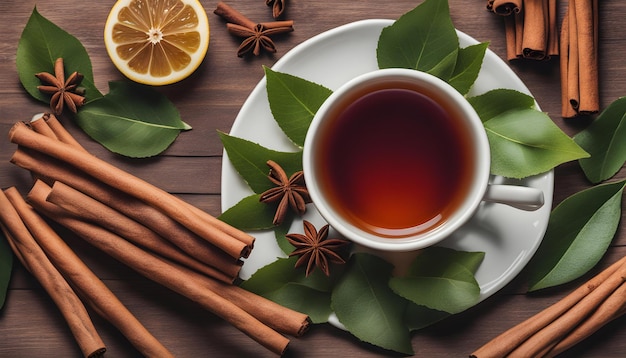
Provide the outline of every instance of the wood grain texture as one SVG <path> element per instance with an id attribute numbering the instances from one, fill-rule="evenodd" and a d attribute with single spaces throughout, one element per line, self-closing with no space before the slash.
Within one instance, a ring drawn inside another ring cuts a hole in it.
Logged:
<path id="1" fill-rule="evenodd" d="M 216 130 L 229 131 L 241 105 L 263 75 L 262 65 L 270 66 L 290 49 L 309 38 L 326 30 L 357 20 L 372 18 L 396 18 L 417 5 L 421 1 L 327 0 L 316 1 L 292 0 L 287 2 L 286 18 L 295 20 L 295 31 L 276 40 L 278 54 L 248 59 L 236 58 L 238 40 L 227 34 L 224 22 L 212 13 L 218 1 L 201 1 L 208 13 L 211 29 L 211 40 L 207 57 L 197 72 L 183 82 L 158 89 L 174 102 L 183 117 L 194 129 L 181 135 L 161 157 L 143 160 L 125 159 L 110 153 L 91 140 L 66 117 L 60 119 L 85 147 L 94 154 L 189 201 L 214 215 L 220 214 L 220 180 L 222 147 Z M 0 2 L 0 140 L 0 187 L 17 186 L 22 192 L 29 188 L 31 176 L 7 162 L 15 148 L 5 137 L 13 122 L 31 119 L 34 114 L 46 111 L 46 106 L 31 99 L 21 87 L 16 73 L 15 54 L 21 32 L 35 5 L 41 14 L 77 37 L 86 48 L 92 60 L 96 84 L 102 92 L 108 91 L 107 82 L 123 78 L 109 60 L 103 44 L 102 33 L 108 12 L 115 1 L 66 1 L 5 0 Z M 226 323 L 179 296 L 142 278 L 62 231 L 81 256 L 130 309 L 174 354 L 180 357 L 269 357 L 273 355 Z M 501 332 L 548 306 L 568 293 L 582 281 L 533 295 L 525 295 L 523 278 L 519 277 L 497 294 L 478 306 L 414 335 L 413 346 L 418 357 L 464 357 Z M 43 290 L 20 266 L 16 265 L 6 306 L 0 313 L 0 357 L 78 357 L 80 353 L 60 315 Z M 600 3 L 600 95 L 603 108 L 626 93 L 626 36 L 626 1 L 608 0 Z M 359 342 L 349 334 L 328 325 L 320 325 L 292 343 L 293 355 L 299 357 L 385 357 L 389 353 Z M 560 118 L 560 94 L 558 60 L 546 63 L 514 62 L 510 65 L 527 85 L 541 106 L 564 131 L 573 135 L 586 124 Z M 451 15 L 456 28 L 481 41 L 489 41 L 491 50 L 501 57 L 505 56 L 504 26 L 501 19 L 485 10 L 485 0 L 450 0 Z M 563 355 L 567 357 L 626 357 L 626 318 L 610 324 L 589 339 Z M 576 163 L 568 163 L 556 169 L 555 204 L 572 194 L 589 186 Z M 108 346 L 108 357 L 137 357 L 137 352 L 104 320 L 94 317 L 95 322 Z M 231 0 L 229 4 L 256 21 L 268 21 L 272 11 L 261 1 L 243 1 Z M 626 229 L 621 226 L 608 254 L 594 271 L 601 269 L 626 254 Z M 561 15 L 568 2 L 562 0 L 559 5 Z M 620 171 L 618 178 L 626 176 Z"/>

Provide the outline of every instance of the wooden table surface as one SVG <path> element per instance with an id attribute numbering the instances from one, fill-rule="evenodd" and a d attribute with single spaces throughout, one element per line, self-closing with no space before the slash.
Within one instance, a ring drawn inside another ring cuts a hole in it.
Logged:
<path id="1" fill-rule="evenodd" d="M 211 24 L 211 41 L 206 59 L 195 74 L 181 83 L 159 89 L 171 99 L 180 111 L 183 120 L 192 126 L 194 130 L 182 134 L 164 154 L 152 159 L 132 160 L 113 155 L 87 137 L 66 117 L 60 118 L 66 126 L 90 152 L 189 201 L 214 215 L 220 214 L 220 178 L 222 147 L 215 130 L 228 132 L 242 104 L 263 75 L 262 65 L 270 66 L 294 46 L 323 31 L 357 20 L 372 18 L 396 18 L 415 7 L 421 1 L 327 0 L 314 1 L 288 0 L 286 17 L 295 21 L 295 31 L 277 40 L 278 54 L 245 59 L 236 58 L 238 40 L 227 34 L 224 22 L 212 13 L 218 1 L 202 0 Z M 19 83 L 15 62 L 17 43 L 27 20 L 35 6 L 41 14 L 77 37 L 87 49 L 92 61 L 96 84 L 102 92 L 108 92 L 107 82 L 123 78 L 107 57 L 102 35 L 106 17 L 114 1 L 67 1 L 3 0 L 0 6 L 0 187 L 16 186 L 24 193 L 30 186 L 29 174 L 7 162 L 16 147 L 7 141 L 6 133 L 15 122 L 29 120 L 34 114 L 45 111 L 47 107 L 29 97 Z M 225 322 L 170 291 L 140 277 L 111 259 L 75 239 L 72 244 L 79 254 L 157 338 L 178 357 L 216 357 L 273 356 L 269 352 Z M 526 295 L 523 279 L 517 278 L 495 295 L 473 308 L 414 335 L 412 343 L 417 357 L 463 357 L 504 330 L 555 302 L 579 285 L 581 281 L 533 295 Z M 15 265 L 5 308 L 0 311 L 0 357 L 78 357 L 80 353 L 69 331 L 56 308 L 46 294 L 19 264 Z M 626 1 L 608 0 L 600 3 L 600 75 L 602 108 L 626 93 L 626 21 Z M 511 62 L 511 67 L 527 85 L 541 106 L 570 136 L 580 130 L 585 123 L 579 120 L 563 120 L 560 116 L 560 93 L 558 61 L 545 62 Z M 348 333 L 326 324 L 315 326 L 302 338 L 294 339 L 291 346 L 295 357 L 389 356 L 389 353 L 360 342 Z M 450 0 L 451 14 L 455 27 L 481 41 L 490 41 L 490 49 L 502 57 L 506 51 L 502 20 L 486 11 L 484 0 Z M 626 357 L 626 318 L 611 323 L 596 334 L 564 355 L 575 357 Z M 555 169 L 555 204 L 572 194 L 589 186 L 576 163 L 567 163 Z M 108 347 L 109 357 L 133 357 L 138 355 L 119 333 L 100 318 L 93 319 Z M 261 0 L 251 1 L 230 0 L 229 4 L 257 22 L 270 20 L 270 11 Z M 622 225 L 609 251 L 594 272 L 626 254 L 626 232 Z M 561 19 L 567 2 L 560 0 Z"/>

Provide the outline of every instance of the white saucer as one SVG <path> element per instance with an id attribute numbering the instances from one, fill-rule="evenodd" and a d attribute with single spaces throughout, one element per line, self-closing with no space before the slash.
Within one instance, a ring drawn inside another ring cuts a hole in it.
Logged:
<path id="1" fill-rule="evenodd" d="M 528 262 L 541 242 L 547 226 L 553 198 L 554 175 L 550 172 L 519 181 L 495 177 L 491 179 L 495 182 L 507 182 L 541 189 L 544 193 L 545 204 L 540 210 L 529 212 L 516 209 L 500 204 L 482 204 L 473 219 L 453 236 L 445 240 L 442 245 L 464 251 L 479 251 L 487 253 L 475 276 L 481 288 L 481 301 L 492 295 L 512 280 Z M 273 70 L 294 75 L 325 86 L 333 90 L 353 77 L 377 69 L 376 52 L 378 38 L 382 29 L 392 24 L 393 20 L 365 20 L 352 23 L 327 31 L 304 42 L 287 53 L 273 66 Z M 232 127 L 231 135 L 249 140 L 278 151 L 297 151 L 273 119 L 267 98 L 266 83 L 264 79 L 259 82 L 242 107 Z M 508 66 L 494 53 L 488 50 L 479 77 L 468 96 L 474 96 L 496 88 L 510 88 L 529 94 L 529 90 Z M 245 280 L 258 269 L 284 256 L 277 245 L 272 231 L 251 233 L 257 238 L 253 252 L 244 265 L 240 275 Z M 224 154 L 222 173 L 222 209 L 225 210 L 252 193 Z M 311 205 L 305 217 L 318 227 L 325 223 Z M 474 39 L 458 31 L 461 47 L 478 43 Z M 295 220 L 291 232 L 302 232 L 301 220 Z M 331 323 L 340 326 L 335 320 L 331 318 Z"/>

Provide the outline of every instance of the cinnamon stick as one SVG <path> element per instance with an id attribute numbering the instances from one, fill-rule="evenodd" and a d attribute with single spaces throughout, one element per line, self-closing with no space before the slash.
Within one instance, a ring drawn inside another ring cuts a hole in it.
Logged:
<path id="1" fill-rule="evenodd" d="M 198 208 L 176 197 L 171 196 L 183 206 L 194 212 L 197 216 L 198 220 L 206 221 L 210 225 L 218 227 L 221 230 L 251 247 L 254 242 L 254 238 L 238 229 L 204 212 Z M 84 148 L 61 124 L 53 114 L 46 113 L 41 116 L 47 126 L 49 126 L 54 135 L 49 137 L 70 145 L 86 152 Z M 275 21 L 266 24 L 274 24 L 280 28 L 292 26 L 294 21 Z M 32 126 L 33 122 L 40 118 L 36 118 L 28 124 Z M 166 220 L 162 214 L 160 220 Z M 138 207 L 133 207 L 133 212 Z M 44 134 L 50 131 L 43 131 Z M 171 236 L 171 231 L 167 233 Z M 129 197 L 124 200 L 128 201 Z"/>
<path id="2" fill-rule="evenodd" d="M 507 59 L 511 60 L 524 58 L 535 60 L 546 60 L 559 54 L 557 16 L 558 18 L 557 0 L 495 0 L 487 2 L 487 8 L 494 13 L 502 16 L 504 20 L 506 45 L 507 45 Z"/>
<path id="3" fill-rule="evenodd" d="M 523 47 L 524 25 L 524 18 L 525 16 L 523 12 L 513 15 L 515 22 L 515 46 L 516 58 L 523 58 Z"/>
<path id="4" fill-rule="evenodd" d="M 507 60 L 513 60 L 522 56 L 521 51 L 518 51 L 517 43 L 517 25 L 516 16 L 508 16 L 504 18 L 505 28 L 506 52 Z"/>
<path id="5" fill-rule="evenodd" d="M 504 332 L 481 347 L 470 355 L 474 358 L 503 357 L 507 355 L 537 332 L 567 313 L 571 309 L 602 285 L 615 285 L 615 282 L 619 280 L 620 275 L 618 270 L 624 271 L 626 268 L 626 256 L 601 272 L 559 301 L 551 306 Z M 609 280 L 614 275 L 613 281 L 608 284 L 604 282 Z M 604 286 L 605 289 L 610 286 Z"/>
<path id="6" fill-rule="evenodd" d="M 250 235 L 210 215 L 199 208 L 188 203 L 177 197 L 173 196 L 172 197 L 174 201 L 178 202 L 178 204 L 185 207 L 191 214 L 195 214 L 194 218 L 212 227 L 215 227 L 221 231 L 244 244 L 247 250 L 244 255 L 241 256 L 247 257 L 254 244 L 255 239 Z"/>
<path id="7" fill-rule="evenodd" d="M 498 15 L 507 16 L 517 13 L 521 12 L 522 8 L 522 0 L 493 0 L 490 6 L 492 11 Z"/>
<path id="8" fill-rule="evenodd" d="M 547 9 L 548 15 L 547 22 L 548 36 L 547 51 L 548 57 L 558 56 L 560 52 L 558 38 L 559 40 L 558 22 L 557 24 L 558 16 L 558 7 L 557 0 L 547 0 Z"/>
<path id="9" fill-rule="evenodd" d="M 192 277 L 207 288 L 219 294 L 251 314 L 261 321 L 278 331 L 293 336 L 300 336 L 307 328 L 309 323 L 308 316 L 284 307 L 276 303 L 236 286 L 218 281 L 206 276 L 201 275 L 179 265 L 177 269 L 185 271 L 187 275 Z M 41 207 L 43 203 L 51 203 L 45 199 L 50 196 L 52 189 L 43 183 L 36 182 L 28 195 L 28 200 L 33 201 L 37 207 Z M 56 210 L 58 215 L 68 215 L 59 208 L 51 209 L 52 206 L 48 206 L 49 211 Z"/>
<path id="10" fill-rule="evenodd" d="M 522 49 L 523 47 L 523 56 L 530 59 L 541 60 L 545 59 L 547 55 L 548 31 L 546 25 L 546 20 L 549 16 L 546 10 L 545 1 L 543 0 L 524 0 L 524 15 Z"/>
<path id="11" fill-rule="evenodd" d="M 614 273 L 572 307 L 564 314 L 559 317 L 545 327 L 541 329 L 510 353 L 509 357 L 518 357 L 523 358 L 536 356 L 540 354 L 542 355 L 553 347 L 564 337 L 579 324 L 592 314 L 611 294 L 613 292 L 626 281 L 626 264 L 621 264 Z"/>
<path id="12" fill-rule="evenodd" d="M 296 337 L 300 336 L 308 330 L 310 323 L 308 315 L 293 310 L 278 304 L 270 300 L 235 285 L 229 285 L 204 276 L 199 275 L 182 267 L 178 267 L 182 270 L 186 270 L 189 276 L 208 289 L 217 293 L 229 301 L 232 302 L 275 330 L 281 333 Z"/>
<path id="13" fill-rule="evenodd" d="M 83 220 L 88 221 L 107 229 L 126 239 L 146 248 L 164 257 L 182 264 L 193 269 L 226 282 L 232 283 L 234 279 L 227 276 L 222 272 L 204 264 L 183 253 L 162 237 L 146 227 L 115 210 L 63 183 L 58 181 L 53 184 L 52 189 L 48 195 L 46 200 L 64 209 L 71 215 Z"/>
<path id="14" fill-rule="evenodd" d="M 560 37 L 560 51 L 561 55 L 560 60 L 561 97 L 561 109 L 562 117 L 567 118 L 575 117 L 576 112 L 570 100 L 574 95 L 578 100 L 577 79 L 577 72 L 578 68 L 577 55 L 572 54 L 577 52 L 576 40 L 574 38 L 574 44 L 570 44 L 570 9 L 568 8 L 566 12 L 562 23 Z M 575 83 L 570 84 L 571 81 L 575 81 Z"/>
<path id="15" fill-rule="evenodd" d="M 598 38 L 598 0 L 570 0 L 561 30 L 561 51 L 566 58 L 561 58 L 562 96 L 562 116 L 567 119 L 580 114 L 590 114 L 597 113 L 600 108 L 599 98 L 598 59 L 598 50 L 597 46 Z"/>
<path id="16" fill-rule="evenodd" d="M 577 19 L 576 28 L 578 44 L 579 64 L 581 70 L 579 76 L 580 101 L 578 104 L 578 112 L 584 114 L 595 113 L 599 111 L 598 74 L 597 45 L 597 0 L 572 0 L 569 6 L 574 6 L 576 9 L 576 17 Z"/>
<path id="17" fill-rule="evenodd" d="M 580 81 L 579 46 L 577 26 L 578 19 L 576 13 L 576 6 L 568 6 L 567 11 L 568 26 L 567 29 L 568 43 L 569 43 L 566 73 L 568 87 L 565 88 L 567 96 L 566 100 L 572 110 L 567 112 L 574 113 L 570 116 L 575 116 L 578 111 L 580 100 Z"/>
<path id="18" fill-rule="evenodd" d="M 565 351 L 591 335 L 604 325 L 621 316 L 626 312 L 626 285 L 622 284 L 619 288 L 614 291 L 597 309 L 594 313 L 572 331 L 549 351 L 547 352 L 546 356 L 551 357 L 555 356 Z"/>
<path id="19" fill-rule="evenodd" d="M 24 200 L 15 187 L 5 189 L 5 194 L 42 250 L 52 263 L 91 308 L 117 328 L 141 354 L 147 357 L 174 357 L 171 353 L 150 333 L 107 287 L 83 262 L 56 232 Z"/>
<path id="20" fill-rule="evenodd" d="M 224 2 L 220 1 L 217 5 L 215 11 L 214 9 L 214 14 L 218 15 L 228 22 L 240 25 L 246 27 L 250 29 L 254 29 L 257 24 Z"/>
<path id="21" fill-rule="evenodd" d="M 59 141 L 70 145 L 77 149 L 85 151 L 87 150 L 72 136 L 58 120 L 54 114 L 50 113 L 45 113 L 38 119 L 43 119 L 43 120 L 51 130 Z M 34 119 L 37 120 L 37 118 Z"/>
<path id="22" fill-rule="evenodd" d="M 238 277 L 242 262 L 234 259 L 221 250 L 187 229 L 160 211 L 129 195 L 100 182 L 85 174 L 74 170 L 55 159 L 41 153 L 32 151 L 27 148 L 18 148 L 10 159 L 12 163 L 33 173 L 50 185 L 57 181 L 68 185 L 135 220 L 149 228 L 195 259 L 219 270 L 225 274 L 231 282 Z"/>
<path id="23" fill-rule="evenodd" d="M 22 122 L 18 122 L 10 129 L 9 136 L 10 141 L 19 145 L 44 153 L 60 160 L 67 164 L 72 166 L 117 189 L 134 196 L 159 209 L 190 230 L 223 250 L 234 258 L 247 257 L 251 251 L 254 238 L 242 232 L 239 234 L 248 242 L 243 242 L 210 224 L 212 220 L 218 220 L 207 214 L 202 215 L 204 220 L 198 220 L 198 215 L 186 205 L 181 205 L 180 200 L 168 193 L 88 153 L 76 150 L 72 146 L 47 137 L 37 133 L 30 129 Z"/>
<path id="24" fill-rule="evenodd" d="M 45 114 L 41 114 L 33 117 L 33 118 L 29 123 L 32 129 L 36 132 L 51 138 L 55 139 L 59 139 L 47 122 L 44 118 Z"/>
<path id="25" fill-rule="evenodd" d="M 60 224 L 68 228 L 89 243 L 142 275 L 186 297 L 219 316 L 276 354 L 283 354 L 288 345 L 289 340 L 263 323 L 241 308 L 218 294 L 210 290 L 200 282 L 196 281 L 188 272 L 178 267 L 141 249 L 120 237 L 100 227 L 66 215 L 54 204 L 40 200 L 35 200 L 32 204 L 36 209 Z M 39 188 L 45 186 L 44 182 L 39 182 Z"/>
<path id="26" fill-rule="evenodd" d="M 257 23 L 256 23 L 241 13 L 224 2 L 219 2 L 216 7 L 214 13 L 222 18 L 229 23 L 239 25 L 252 30 L 256 27 Z M 293 31 L 294 20 L 277 20 L 279 21 L 262 22 L 258 23 L 266 29 L 279 28 L 289 28 Z"/>
<path id="27" fill-rule="evenodd" d="M 4 192 L 0 190 L 0 221 L 7 238 L 18 259 L 22 261 L 24 266 L 38 281 L 54 302 L 63 316 L 74 336 L 76 341 L 82 352 L 84 357 L 99 357 L 106 351 L 106 347 L 97 332 L 85 307 L 69 284 L 57 270 L 37 244 L 35 240 Z"/>
<path id="28" fill-rule="evenodd" d="M 259 24 L 261 25 L 266 29 L 281 29 L 279 30 L 281 31 L 277 33 L 286 32 L 290 32 L 294 31 L 294 21 L 292 20 L 282 20 L 278 21 L 262 22 Z"/>

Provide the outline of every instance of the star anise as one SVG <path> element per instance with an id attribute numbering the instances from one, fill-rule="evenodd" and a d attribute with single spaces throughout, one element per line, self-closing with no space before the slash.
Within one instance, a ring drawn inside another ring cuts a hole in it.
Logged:
<path id="1" fill-rule="evenodd" d="M 67 106 L 73 113 L 77 113 L 77 107 L 84 105 L 85 99 L 79 92 L 79 86 L 84 76 L 78 72 L 73 72 L 66 80 L 65 76 L 63 58 L 59 58 L 55 61 L 54 68 L 54 75 L 46 72 L 38 73 L 35 76 L 44 84 L 37 87 L 42 93 L 51 94 L 50 107 L 54 114 L 59 115 L 62 113 L 64 107 Z"/>
<path id="2" fill-rule="evenodd" d="M 307 276 L 317 267 L 328 276 L 330 275 L 330 262 L 340 264 L 346 263 L 340 252 L 349 244 L 349 241 L 342 239 L 328 239 L 329 228 L 328 224 L 322 227 L 318 232 L 313 224 L 305 220 L 303 221 L 304 231 L 304 235 L 294 233 L 286 235 L 289 242 L 295 246 L 295 250 L 288 256 L 300 256 L 295 265 L 296 269 L 306 263 L 306 271 L 305 275 Z"/>
<path id="3" fill-rule="evenodd" d="M 239 47 L 237 53 L 237 57 L 242 57 L 247 54 L 251 53 L 257 56 L 261 53 L 261 50 L 271 53 L 276 53 L 276 48 L 274 43 L 270 36 L 281 33 L 294 31 L 292 26 L 281 26 L 275 27 L 262 24 L 257 24 L 254 28 L 250 28 L 238 24 L 228 23 L 227 28 L 230 33 L 236 36 L 245 38 Z"/>
<path id="4" fill-rule="evenodd" d="M 284 12 L 285 8 L 285 0 L 266 0 L 266 5 L 268 6 L 272 6 L 272 15 L 274 19 L 277 19 Z"/>
<path id="5" fill-rule="evenodd" d="M 276 186 L 263 192 L 260 197 L 260 201 L 264 203 L 270 203 L 279 202 L 273 221 L 275 225 L 281 224 L 286 216 L 287 212 L 289 208 L 300 216 L 306 212 L 306 204 L 311 202 L 311 201 L 304 179 L 303 171 L 296 172 L 288 178 L 285 172 L 275 161 L 268 160 L 267 165 L 271 168 L 268 177 L 270 181 L 276 185 Z"/>

